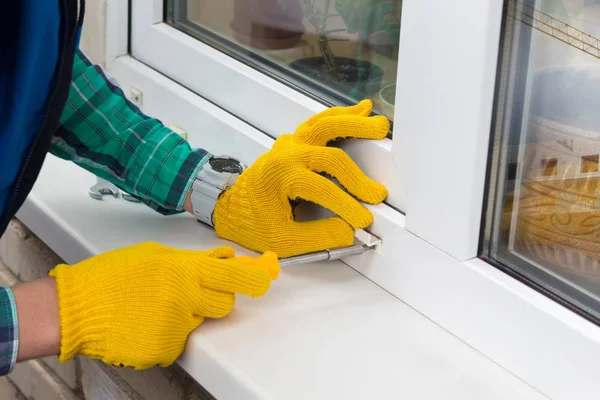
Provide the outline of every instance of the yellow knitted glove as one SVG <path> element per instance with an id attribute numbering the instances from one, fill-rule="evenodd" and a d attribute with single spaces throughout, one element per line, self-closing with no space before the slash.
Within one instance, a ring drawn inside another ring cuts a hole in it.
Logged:
<path id="1" fill-rule="evenodd" d="M 283 257 L 354 244 L 354 228 L 364 228 L 372 224 L 372 214 L 355 199 L 319 173 L 325 173 L 335 178 L 349 192 L 362 201 L 373 204 L 381 203 L 387 196 L 386 187 L 368 178 L 342 149 L 326 147 L 328 142 L 341 138 L 383 139 L 389 131 L 389 122 L 384 116 L 369 117 L 373 104 L 366 100 L 353 107 L 333 107 L 314 116 L 299 126 L 294 135 L 287 134 L 279 137 L 270 151 L 260 156 L 252 166 L 242 173 L 234 185 L 219 197 L 213 216 L 217 235 L 257 251 L 271 250 Z M 321 205 L 340 216 L 317 221 L 295 222 L 290 201 L 299 199 L 309 201 Z"/>
<path id="2" fill-rule="evenodd" d="M 279 266 L 276 254 L 268 253 L 257 259 L 246 257 L 233 258 L 233 249 L 225 247 L 203 252 L 173 249 L 154 243 L 143 243 L 96 256 L 72 266 L 62 264 L 49 271 L 57 283 L 62 338 L 59 359 L 64 363 L 77 354 L 99 359 L 109 364 L 144 369 L 157 365 L 167 366 L 173 363 L 183 350 L 189 333 L 201 324 L 205 318 L 221 318 L 233 309 L 236 293 L 257 297 L 261 296 L 268 290 L 271 280 L 277 277 Z"/>

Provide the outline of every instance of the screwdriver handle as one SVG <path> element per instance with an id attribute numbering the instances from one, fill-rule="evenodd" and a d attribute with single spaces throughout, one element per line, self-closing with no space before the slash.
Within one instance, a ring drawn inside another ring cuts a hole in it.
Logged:
<path id="1" fill-rule="evenodd" d="M 267 251 L 257 258 L 248 256 L 240 256 L 235 258 L 235 260 L 247 265 L 259 267 L 265 269 L 270 275 L 273 280 L 277 279 L 279 275 L 280 269 L 280 263 L 275 252 Z"/>

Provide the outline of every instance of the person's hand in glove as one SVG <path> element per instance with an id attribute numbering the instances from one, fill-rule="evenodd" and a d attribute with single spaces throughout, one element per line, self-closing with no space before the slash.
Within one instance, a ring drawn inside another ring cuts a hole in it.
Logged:
<path id="1" fill-rule="evenodd" d="M 169 366 L 182 352 L 189 333 L 201 324 L 205 318 L 219 318 L 228 314 L 233 307 L 236 293 L 257 297 L 264 294 L 280 270 L 277 258 L 353 244 L 355 228 L 365 228 L 372 223 L 372 214 L 354 198 L 373 204 L 383 201 L 387 195 L 386 187 L 369 179 L 341 149 L 326 147 L 328 142 L 341 138 L 383 139 L 389 130 L 389 123 L 385 117 L 370 117 L 372 102 L 364 101 L 354 107 L 332 107 L 301 124 L 294 134 L 279 137 L 270 151 L 264 154 L 219 198 L 214 211 L 214 223 L 218 235 L 257 251 L 275 251 L 257 258 L 235 257 L 231 248 L 221 248 L 206 252 L 183 251 L 151 243 L 140 244 L 96 256 L 72 266 L 59 265 L 50 272 L 51 277 L 17 285 L 12 290 L 16 309 L 19 334 L 17 360 L 24 360 L 57 354 L 62 362 L 78 354 L 100 359 L 107 363 L 143 369 L 156 365 Z M 295 222 L 290 200 L 299 199 L 314 202 L 336 213 L 337 217 L 312 222 Z M 332 175 L 350 194 L 320 174 Z"/>
<path id="2" fill-rule="evenodd" d="M 166 366 L 171 365 L 183 351 L 188 335 L 207 318 L 222 318 L 233 309 L 236 293 L 260 298 L 268 289 L 272 280 L 280 273 L 276 254 L 266 253 L 259 258 L 235 257 L 233 249 L 225 247 L 203 252 L 179 250 L 152 243 L 144 243 L 95 256 L 74 265 L 59 265 L 50 272 L 50 276 L 55 278 L 60 319 L 60 360 L 65 362 L 78 354 L 100 359 L 109 364 L 144 369 L 155 365 Z M 20 324 L 22 344 L 19 355 L 20 359 L 57 353 L 56 349 L 48 348 L 45 354 L 38 348 L 53 337 L 45 331 L 39 340 L 31 337 L 30 332 L 38 332 L 52 310 L 36 317 L 29 315 L 48 305 L 39 303 L 37 307 L 28 307 L 31 296 L 44 295 L 43 280 L 15 287 L 15 297 L 20 308 L 19 319 L 26 325 Z M 27 285 L 38 285 L 30 290 Z M 32 351 L 31 356 L 21 351 Z M 50 294 L 46 299 L 54 298 Z"/>
<path id="3" fill-rule="evenodd" d="M 234 185 L 222 194 L 215 207 L 213 218 L 217 235 L 256 251 L 274 251 L 280 257 L 284 257 L 354 244 L 354 228 L 365 228 L 372 223 L 373 215 L 352 196 L 370 204 L 380 203 L 387 197 L 387 190 L 383 185 L 368 178 L 343 150 L 326 146 L 329 142 L 340 138 L 383 139 L 389 131 L 389 122 L 384 116 L 371 116 L 372 103 L 366 100 L 353 107 L 333 107 L 314 116 L 299 126 L 294 134 L 285 134 L 278 138 L 270 151 L 260 156 L 252 166 L 242 173 Z M 290 200 L 306 200 L 320 205 L 334 212 L 337 217 L 317 221 L 295 222 Z M 341 189 L 320 173 L 334 177 L 350 194 Z"/>

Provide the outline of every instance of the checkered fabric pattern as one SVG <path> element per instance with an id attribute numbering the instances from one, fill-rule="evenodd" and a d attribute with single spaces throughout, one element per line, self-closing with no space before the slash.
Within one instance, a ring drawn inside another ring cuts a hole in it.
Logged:
<path id="1" fill-rule="evenodd" d="M 0 376 L 5 375 L 11 372 L 16 361 L 18 348 L 18 323 L 16 306 L 11 289 L 4 287 L 0 287 Z"/>
<path id="2" fill-rule="evenodd" d="M 68 100 L 61 117 L 61 124 L 53 139 L 51 153 L 61 158 L 70 160 L 96 175 L 109 181 L 124 191 L 137 197 L 154 209 L 163 214 L 181 213 L 186 196 L 192 185 L 197 172 L 212 155 L 201 149 L 192 149 L 186 140 L 156 119 L 146 116 L 132 103 L 128 101 L 118 84 L 97 65 L 93 65 L 81 51 L 75 57 L 71 87 Z"/>

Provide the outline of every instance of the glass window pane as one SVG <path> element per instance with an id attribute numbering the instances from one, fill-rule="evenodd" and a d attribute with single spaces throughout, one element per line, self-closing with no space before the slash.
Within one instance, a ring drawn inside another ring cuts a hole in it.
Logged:
<path id="1" fill-rule="evenodd" d="M 500 54 L 491 154 L 489 194 L 482 256 L 596 322 L 600 321 L 600 175 L 599 171 L 600 137 L 600 0 L 507 0 L 505 4 L 504 26 Z"/>
<path id="2" fill-rule="evenodd" d="M 167 23 L 261 70 L 311 96 L 330 104 L 352 104 L 364 98 L 373 99 L 375 106 L 375 111 L 393 119 L 400 24 L 401 0 L 166 0 L 167 11 Z"/>

